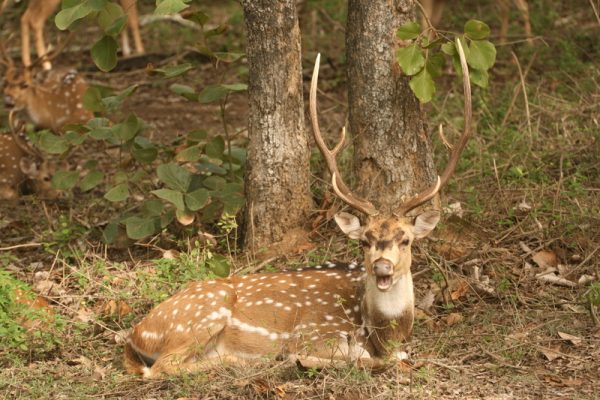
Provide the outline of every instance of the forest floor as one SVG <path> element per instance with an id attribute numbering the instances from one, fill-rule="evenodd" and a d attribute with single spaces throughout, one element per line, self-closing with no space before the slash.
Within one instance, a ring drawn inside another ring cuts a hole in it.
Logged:
<path id="1" fill-rule="evenodd" d="M 28 343 L 22 347 L 8 341 L 0 347 L 0 397 L 19 399 L 427 399 L 600 399 L 600 115 L 600 26 L 587 3 L 568 10 L 546 1 L 530 2 L 533 29 L 539 36 L 530 48 L 522 40 L 500 47 L 488 90 L 474 90 L 474 135 L 442 200 L 446 211 L 440 228 L 414 248 L 413 272 L 416 288 L 417 315 L 413 336 L 407 346 L 412 362 L 373 372 L 351 365 L 315 370 L 267 359 L 250 366 L 227 365 L 201 374 L 146 381 L 123 372 L 120 334 L 141 318 L 155 304 L 196 275 L 208 250 L 196 236 L 186 238 L 181 230 L 167 231 L 149 240 L 106 247 L 100 240 L 99 228 L 116 215 L 116 207 L 98 198 L 101 191 L 75 192 L 57 200 L 24 199 L 17 204 L 0 204 L 0 270 L 28 284 L 41 298 L 42 310 L 51 310 L 51 322 L 28 324 Z M 150 55 L 124 62 L 111 74 L 94 73 L 88 53 L 68 53 L 56 63 L 77 66 L 91 82 L 119 89 L 138 83 L 138 90 L 126 101 L 122 113 L 134 112 L 146 122 L 145 135 L 168 146 L 187 132 L 201 128 L 212 134 L 221 134 L 222 121 L 218 105 L 192 103 L 169 90 L 172 80 L 152 78 L 144 67 L 149 62 L 161 67 L 165 62 L 193 59 L 197 66 L 179 81 L 197 87 L 246 79 L 242 67 L 216 65 L 203 58 L 164 50 L 186 47 L 194 34 L 180 26 L 144 27 Z M 309 235 L 264 259 L 239 252 L 231 237 L 218 225 L 201 227 L 215 236 L 217 245 L 209 250 L 231 257 L 232 273 L 282 269 L 332 260 L 360 260 L 357 244 L 348 241 L 325 216 L 333 205 L 315 194 L 316 206 Z M 335 133 L 347 116 L 343 62 L 343 27 L 334 0 L 306 12 L 305 95 L 316 34 L 338 38 L 321 44 L 330 57 L 322 72 L 320 102 L 323 131 Z M 441 122 L 450 136 L 460 127 L 462 100 L 459 82 L 448 73 L 434 103 L 425 107 L 432 133 Z M 227 124 L 243 144 L 248 110 L 245 94 L 234 94 L 227 105 Z M 78 148 L 67 160 L 71 169 L 91 160 L 101 161 L 108 176 L 116 166 L 93 146 Z M 465 0 L 445 24 L 460 26 L 468 17 L 491 15 L 486 8 L 476 8 L 476 16 Z M 232 15 L 216 17 L 242 31 L 238 9 Z M 227 46 L 243 51 L 242 39 L 232 35 Z M 318 182 L 320 164 L 316 160 L 312 164 Z M 329 21 L 326 28 L 314 28 L 319 20 Z M 510 29 L 520 30 L 517 14 Z M 328 189 L 315 183 L 315 193 Z M 492 18 L 490 25 L 496 30 L 499 23 Z M 437 142 L 437 155 L 444 148 Z"/>

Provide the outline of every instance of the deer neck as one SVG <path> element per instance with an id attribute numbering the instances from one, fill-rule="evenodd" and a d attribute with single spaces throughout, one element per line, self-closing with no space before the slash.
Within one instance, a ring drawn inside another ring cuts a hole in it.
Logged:
<path id="1" fill-rule="evenodd" d="M 365 291 L 363 299 L 363 308 L 367 322 L 374 324 L 381 325 L 381 322 L 394 320 L 401 316 L 409 314 L 412 315 L 414 307 L 414 297 L 412 277 L 411 273 L 407 272 L 399 276 L 399 277 L 389 290 L 383 292 L 377 288 L 376 282 L 374 277 L 368 276 L 365 283 Z"/>

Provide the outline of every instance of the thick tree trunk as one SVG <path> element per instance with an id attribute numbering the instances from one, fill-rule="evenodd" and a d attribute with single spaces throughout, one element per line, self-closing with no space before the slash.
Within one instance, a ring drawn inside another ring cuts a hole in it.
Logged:
<path id="1" fill-rule="evenodd" d="M 396 61 L 396 54 L 399 44 L 396 34 L 397 28 L 407 21 L 415 20 L 414 11 L 415 6 L 413 0 L 349 0 L 346 44 L 348 64 L 349 130 L 354 140 L 355 152 L 355 171 L 357 178 L 357 191 L 385 211 L 393 211 L 403 196 L 412 196 L 432 183 L 436 176 L 431 147 L 419 103 L 409 88 L 407 77 L 402 75 Z"/>
<path id="2" fill-rule="evenodd" d="M 245 219 L 245 248 L 256 250 L 282 240 L 287 232 L 304 224 L 311 206 L 309 186 L 309 163 L 310 151 L 305 133 L 301 65 L 300 35 L 295 0 L 242 0 L 246 20 L 247 36 L 247 53 L 249 68 L 249 137 L 246 188 L 247 205 Z"/>

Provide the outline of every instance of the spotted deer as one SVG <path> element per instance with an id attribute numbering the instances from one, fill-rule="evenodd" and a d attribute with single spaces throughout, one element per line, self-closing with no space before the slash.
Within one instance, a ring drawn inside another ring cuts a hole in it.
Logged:
<path id="1" fill-rule="evenodd" d="M 529 9 L 527 0 L 500 0 L 496 2 L 498 9 L 501 23 L 500 32 L 500 43 L 505 44 L 508 35 L 509 19 L 511 8 L 511 3 L 513 3 L 519 11 L 523 20 L 524 29 L 528 44 L 533 44 L 531 24 L 530 22 Z M 421 0 L 422 10 L 421 26 L 425 28 L 429 26 L 427 18 L 433 27 L 438 27 L 442 17 L 444 6 L 447 0 Z M 433 36 L 430 32 L 429 37 L 432 38 Z"/>
<path id="2" fill-rule="evenodd" d="M 44 36 L 44 26 L 47 19 L 54 13 L 62 0 L 29 0 L 27 7 L 21 18 L 20 24 L 21 32 L 21 53 L 23 65 L 28 68 L 32 66 L 30 43 L 31 30 L 33 33 L 35 46 L 38 57 L 42 60 L 42 65 L 45 70 L 50 70 L 52 67 L 50 60 L 44 58 L 48 55 L 48 49 L 45 43 Z M 144 49 L 139 28 L 139 21 L 136 0 L 121 0 L 121 4 L 127 15 L 129 28 L 133 37 L 135 48 L 137 53 L 144 53 Z M 121 33 L 122 49 L 124 55 L 131 55 L 131 50 L 126 30 Z M 7 7 L 9 0 L 4 0 L 0 9 L 0 13 Z"/>
<path id="3" fill-rule="evenodd" d="M 66 68 L 55 69 L 38 74 L 35 78 L 29 78 L 23 74 L 15 73 L 9 68 L 5 76 L 4 101 L 7 108 L 19 111 L 26 111 L 33 124 L 40 128 L 49 129 L 59 133 L 65 125 L 85 123 L 93 117 L 93 113 L 83 107 L 83 97 L 88 87 L 85 79 L 74 70 Z"/>
<path id="4" fill-rule="evenodd" d="M 369 217 L 363 227 L 356 216 L 343 212 L 336 215 L 335 220 L 343 232 L 352 239 L 358 239 L 363 248 L 365 262 L 361 265 L 329 263 L 295 271 L 253 274 L 191 283 L 181 291 L 157 306 L 131 331 L 125 347 L 124 364 L 128 371 L 149 378 L 161 375 L 201 370 L 222 362 L 237 362 L 267 356 L 300 360 L 304 365 L 323 366 L 344 359 L 367 366 L 379 366 L 388 358 L 403 360 L 408 355 L 398 346 L 410 337 L 413 325 L 414 299 L 411 271 L 411 246 L 413 241 L 424 237 L 434 229 L 440 217 L 437 211 L 425 211 L 414 218 L 406 217 L 407 213 L 431 199 L 449 179 L 470 135 L 471 105 L 468 69 L 462 48 L 458 45 L 464 76 L 464 108 L 465 128 L 458 142 L 452 148 L 448 164 L 436 183 L 400 206 L 395 214 L 381 214 L 371 202 L 352 193 L 342 180 L 335 159 L 344 142 L 345 133 L 332 151 L 328 149 L 321 135 L 317 118 L 316 94 L 320 55 L 316 60 L 310 90 L 310 114 L 314 136 L 331 172 L 334 191 L 347 204 Z"/>
<path id="5" fill-rule="evenodd" d="M 54 168 L 42 155 L 42 154 L 29 144 L 22 134 L 13 130 L 12 133 L 0 134 L 0 200 L 16 200 L 20 194 L 27 193 L 35 193 L 40 196 L 46 198 L 55 198 L 57 193 L 51 186 L 51 181 L 52 173 Z"/>

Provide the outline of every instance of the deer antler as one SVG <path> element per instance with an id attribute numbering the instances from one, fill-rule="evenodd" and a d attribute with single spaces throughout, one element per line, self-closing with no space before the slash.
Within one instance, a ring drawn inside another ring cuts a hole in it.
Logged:
<path id="1" fill-rule="evenodd" d="M 12 109 L 9 113 L 9 117 L 8 120 L 12 135 L 15 142 L 24 152 L 37 159 L 42 159 L 43 157 L 40 151 L 35 148 L 31 146 L 28 140 L 25 136 L 24 131 L 25 125 L 21 122 L 19 123 L 15 122 L 15 117 L 16 111 Z"/>
<path id="2" fill-rule="evenodd" d="M 375 215 L 379 212 L 372 203 L 352 193 L 348 187 L 343 181 L 336 162 L 336 156 L 343 146 L 345 139 L 345 127 L 341 130 L 340 139 L 337 145 L 331 151 L 326 145 L 320 131 L 317 113 L 316 96 L 320 58 L 320 54 L 318 54 L 316 59 L 310 86 L 309 105 L 310 117 L 315 141 L 323 156 L 332 175 L 332 185 L 336 194 L 345 202 L 352 207 L 368 215 Z"/>
<path id="3" fill-rule="evenodd" d="M 437 192 L 446 185 L 448 181 L 454 172 L 458 161 L 471 135 L 472 110 L 471 99 L 471 91 L 469 71 L 462 45 L 459 39 L 456 39 L 456 45 L 460 59 L 463 78 L 464 104 L 464 130 L 456 144 L 450 146 L 446 143 L 450 150 L 450 154 L 448 162 L 442 174 L 437 178 L 436 183 L 429 188 L 420 193 L 400 206 L 397 212 L 398 215 L 403 215 L 434 197 Z"/>
<path id="4" fill-rule="evenodd" d="M 19 84 L 23 82 L 25 77 L 19 74 L 12 59 L 8 54 L 5 47 L 5 42 L 2 40 L 0 40 L 0 63 L 6 67 L 5 80 L 10 84 Z M 10 40 L 12 35 L 10 35 L 6 42 Z"/>

